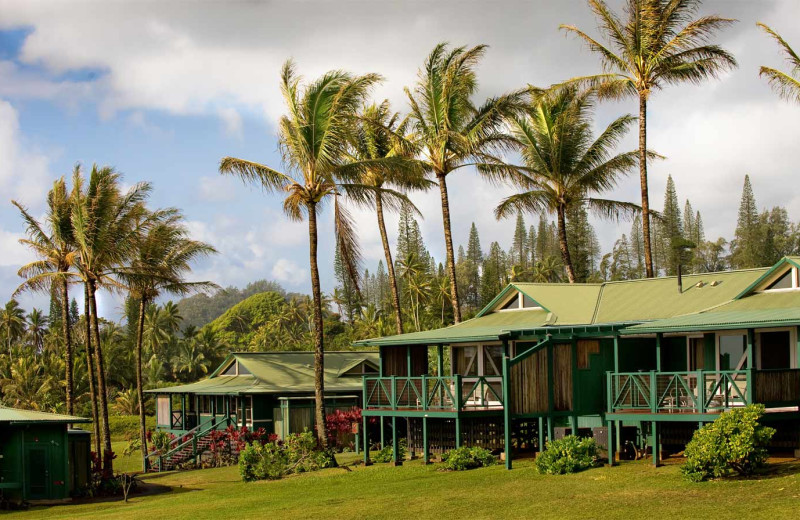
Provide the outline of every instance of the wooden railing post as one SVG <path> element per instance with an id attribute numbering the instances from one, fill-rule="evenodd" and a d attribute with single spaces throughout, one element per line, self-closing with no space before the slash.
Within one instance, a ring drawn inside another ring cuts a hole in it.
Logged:
<path id="1" fill-rule="evenodd" d="M 656 371 L 650 370 L 650 383 L 649 387 L 650 391 L 650 407 L 652 413 L 658 413 L 658 408 L 659 402 L 657 382 L 656 375 Z"/>
<path id="2" fill-rule="evenodd" d="M 397 376 L 394 375 L 390 376 L 391 388 L 391 402 L 392 410 L 396 410 L 397 408 L 396 383 L 396 377 Z"/>
<path id="3" fill-rule="evenodd" d="M 463 405 L 463 398 L 462 391 L 463 393 L 462 384 L 462 377 L 459 373 L 454 376 L 454 400 L 455 398 L 454 406 L 457 411 L 460 411 Z"/>
<path id="4" fill-rule="evenodd" d="M 706 410 L 705 403 L 706 405 L 706 391 L 704 375 L 704 371 L 702 369 L 697 371 L 697 385 L 698 413 L 704 414 Z"/>
<path id="5" fill-rule="evenodd" d="M 506 469 L 512 469 L 511 452 L 511 430 L 512 426 L 511 421 L 510 390 L 509 386 L 510 364 L 509 356 L 504 354 L 502 364 L 502 400 L 504 419 L 504 452 Z"/>
<path id="6" fill-rule="evenodd" d="M 422 409 L 427 411 L 427 404 L 428 399 L 427 392 L 427 376 L 423 373 L 421 381 L 421 393 Z"/>
<path id="7" fill-rule="evenodd" d="M 616 401 L 616 393 L 614 389 L 613 382 L 613 374 L 611 371 L 607 371 L 606 393 L 607 395 L 607 413 L 613 413 L 614 408 L 614 404 Z"/>

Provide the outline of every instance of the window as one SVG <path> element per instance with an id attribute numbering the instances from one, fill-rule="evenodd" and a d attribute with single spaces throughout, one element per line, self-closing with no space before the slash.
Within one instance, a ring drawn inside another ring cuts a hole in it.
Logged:
<path id="1" fill-rule="evenodd" d="M 766 291 L 767 290 L 786 289 L 790 289 L 794 287 L 793 280 L 793 270 L 790 269 L 783 275 L 767 287 Z"/>
<path id="2" fill-rule="evenodd" d="M 230 366 L 223 371 L 221 375 L 230 376 L 236 375 L 236 367 L 237 363 L 233 362 Z"/>
<path id="3" fill-rule="evenodd" d="M 523 295 L 523 308 L 538 308 L 539 306 L 533 299 L 526 295 Z"/>
<path id="4" fill-rule="evenodd" d="M 453 369 L 453 373 L 468 377 L 484 376 L 497 377 L 502 375 L 503 346 L 497 345 L 484 345 L 480 346 L 452 347 Z"/>
<path id="5" fill-rule="evenodd" d="M 157 424 L 162 425 L 171 426 L 170 407 L 170 396 L 158 396 L 156 400 L 157 402 L 156 410 L 157 418 Z"/>
<path id="6" fill-rule="evenodd" d="M 690 337 L 688 340 L 688 370 L 700 370 L 705 368 L 704 359 L 704 337 Z"/>
<path id="7" fill-rule="evenodd" d="M 518 292 L 510 301 L 501 307 L 501 311 L 502 310 L 516 309 L 519 308 L 519 298 L 520 294 Z"/>
<path id="8" fill-rule="evenodd" d="M 739 370 L 746 365 L 746 334 L 736 334 L 734 335 L 723 335 L 719 336 L 719 370 Z"/>
<path id="9" fill-rule="evenodd" d="M 758 333 L 757 341 L 759 353 L 760 369 L 789 369 L 792 365 L 791 361 L 792 357 L 791 338 L 791 334 L 789 330 L 778 331 L 762 332 Z"/>
<path id="10" fill-rule="evenodd" d="M 454 374 L 459 374 L 465 376 L 474 376 L 478 375 L 478 347 L 474 346 L 468 346 L 464 347 L 453 347 L 454 370 Z"/>
<path id="11" fill-rule="evenodd" d="M 238 371 L 238 375 L 250 375 L 251 373 L 246 367 L 239 362 L 237 362 Z"/>

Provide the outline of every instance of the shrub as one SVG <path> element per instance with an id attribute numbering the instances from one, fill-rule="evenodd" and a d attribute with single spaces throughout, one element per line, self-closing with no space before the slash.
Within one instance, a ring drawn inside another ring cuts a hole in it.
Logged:
<path id="1" fill-rule="evenodd" d="M 469 447 L 464 446 L 451 450 L 443 455 L 444 468 L 453 471 L 460 471 L 482 467 L 494 465 L 497 461 L 490 451 L 479 447 Z"/>
<path id="2" fill-rule="evenodd" d="M 539 473 L 552 475 L 572 473 L 590 468 L 596 465 L 598 460 L 598 444 L 591 438 L 580 438 L 574 435 L 570 435 L 561 439 L 548 442 L 545 449 L 535 458 L 535 465 Z"/>
<path id="3" fill-rule="evenodd" d="M 247 443 L 239 454 L 239 470 L 242 480 L 247 481 L 280 479 L 284 474 L 308 472 L 335 466 L 335 460 L 332 452 L 319 450 L 316 438 L 312 432 L 306 430 L 302 433 L 292 434 L 288 436 L 284 442 L 277 441 L 262 443 L 258 441 Z"/>
<path id="4" fill-rule="evenodd" d="M 768 453 L 766 447 L 775 432 L 773 428 L 761 425 L 758 421 L 766 409 L 763 405 L 750 405 L 723 413 L 713 422 L 702 427 L 695 432 L 685 451 L 686 461 L 681 468 L 681 472 L 688 480 L 697 482 L 712 478 L 725 477 L 733 472 L 739 475 L 748 475 L 766 466 Z"/>
<path id="5" fill-rule="evenodd" d="M 337 410 L 327 415 L 325 420 L 329 443 L 333 447 L 341 451 L 347 448 L 352 449 L 354 445 L 353 425 L 362 423 L 361 408 L 354 407 L 347 411 Z"/>
<path id="6" fill-rule="evenodd" d="M 391 462 L 393 459 L 393 448 L 391 444 L 384 447 L 376 454 L 372 458 L 373 462 L 382 463 Z M 403 460 L 407 454 L 407 443 L 406 439 L 400 439 L 398 442 L 398 459 Z"/>
<path id="7" fill-rule="evenodd" d="M 273 480 L 281 478 L 286 471 L 287 462 L 285 452 L 277 444 L 273 443 L 262 444 L 257 442 L 248 444 L 240 451 L 238 464 L 240 474 L 243 481 L 248 482 L 259 480 Z"/>
<path id="8" fill-rule="evenodd" d="M 162 430 L 157 430 L 155 431 L 149 431 L 148 433 L 150 444 L 150 451 L 162 454 L 168 451 L 170 442 L 176 437 L 172 434 Z"/>

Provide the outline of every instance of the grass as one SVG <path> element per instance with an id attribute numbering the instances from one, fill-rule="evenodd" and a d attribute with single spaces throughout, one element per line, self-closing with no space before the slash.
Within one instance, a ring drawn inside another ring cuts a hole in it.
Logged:
<path id="1" fill-rule="evenodd" d="M 76 504 L 33 509 L 8 515 L 12 519 L 39 518 L 58 519 L 99 518 L 131 519 L 160 518 L 201 520 L 207 518 L 252 517 L 260 513 L 271 513 L 282 518 L 435 518 L 460 516 L 474 518 L 642 518 L 655 516 L 660 519 L 726 516 L 734 518 L 787 518 L 795 515 L 800 505 L 800 462 L 793 460 L 775 464 L 770 474 L 761 477 L 694 484 L 683 481 L 675 464 L 655 469 L 644 461 L 624 463 L 619 467 L 593 469 L 573 475 L 545 476 L 536 473 L 531 460 L 519 460 L 512 472 L 498 466 L 463 472 L 442 472 L 437 465 L 425 466 L 419 461 L 408 462 L 402 467 L 392 467 L 387 464 L 338 468 L 271 481 L 244 484 L 240 481 L 236 467 L 147 475 L 145 482 L 172 487 L 171 491 L 147 496 L 135 496 L 126 504 L 119 501 Z M 345 463 L 355 460 L 355 456 L 348 454 Z"/>

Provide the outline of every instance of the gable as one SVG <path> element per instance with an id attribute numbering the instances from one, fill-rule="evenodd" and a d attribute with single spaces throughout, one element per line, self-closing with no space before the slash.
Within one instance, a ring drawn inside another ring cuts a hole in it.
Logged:
<path id="1" fill-rule="evenodd" d="M 743 291 L 734 298 L 739 299 L 753 294 L 766 291 L 789 290 L 800 288 L 800 258 L 796 257 L 784 257 Z"/>

